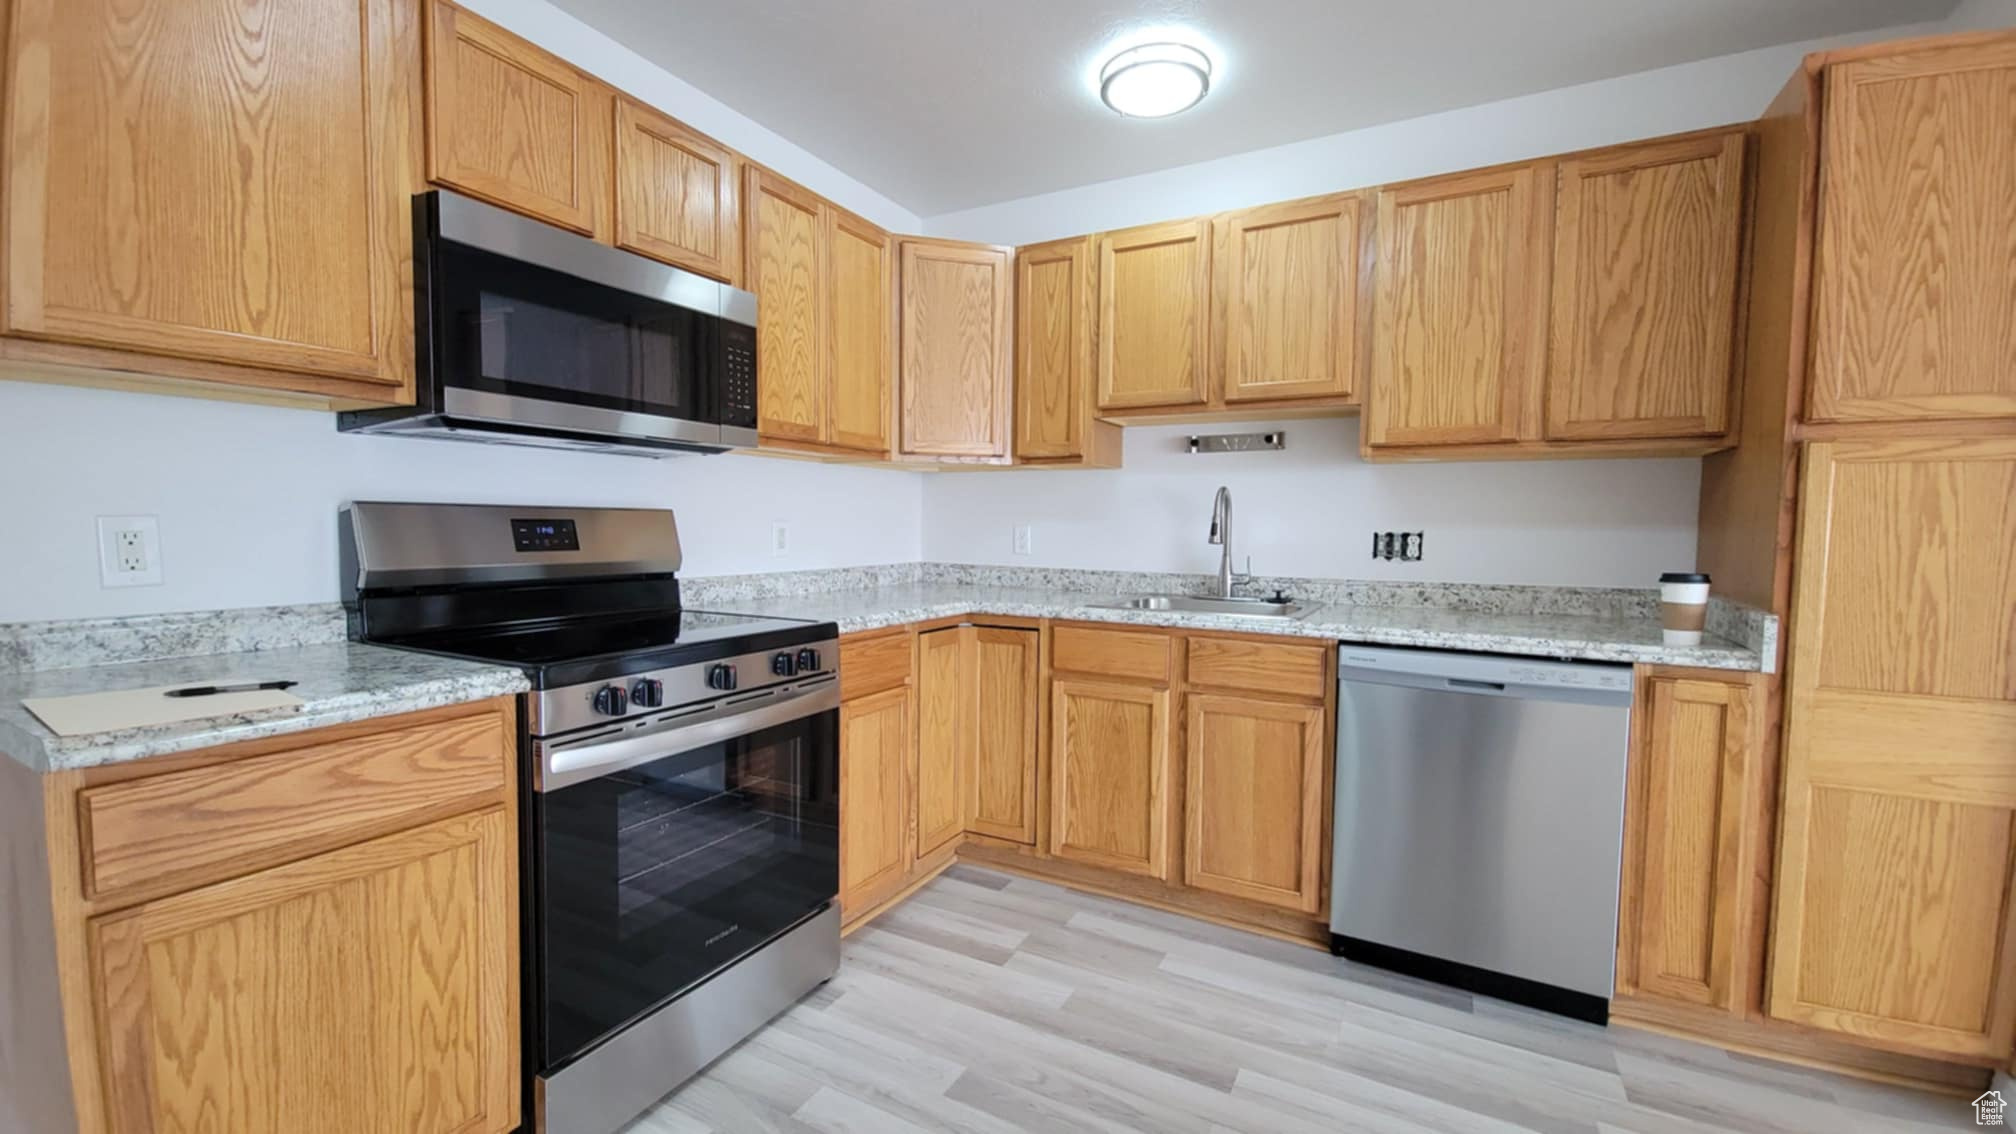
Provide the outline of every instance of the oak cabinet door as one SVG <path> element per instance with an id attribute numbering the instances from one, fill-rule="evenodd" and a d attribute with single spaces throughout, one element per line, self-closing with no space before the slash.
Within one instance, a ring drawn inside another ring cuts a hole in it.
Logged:
<path id="1" fill-rule="evenodd" d="M 2012 958 L 2012 833 L 2016 833 L 2016 581 L 2009 554 L 2016 543 L 2016 439 L 1814 443 L 1807 447 L 1788 670 L 1787 724 L 1769 1009 L 1778 1018 L 1925 1053 L 2006 1059 L 2016 1031 L 2016 958 Z"/>
<path id="2" fill-rule="evenodd" d="M 1184 881 L 1190 886 L 1313 914 L 1320 909 L 1327 738 L 1325 710 L 1319 705 L 1302 705 L 1195 692 L 1186 697 L 1187 773 Z"/>
<path id="3" fill-rule="evenodd" d="M 1383 189 L 1379 192 L 1373 359 L 1364 412 L 1365 439 L 1368 447 L 1505 443 L 1538 437 L 1547 308 L 1548 224 L 1551 169 L 1544 164 L 1438 178 Z"/>
<path id="4" fill-rule="evenodd" d="M 827 270 L 820 199 L 791 182 L 751 167 L 746 194 L 746 286 L 758 296 L 758 430 L 761 437 L 818 444 L 830 439 L 822 285 Z"/>
<path id="5" fill-rule="evenodd" d="M 615 245 L 703 275 L 735 283 L 740 271 L 740 163 L 731 151 L 674 119 L 626 98 L 615 100 Z"/>
<path id="6" fill-rule="evenodd" d="M 971 729 L 972 765 L 966 830 L 1028 845 L 1036 842 L 1038 726 L 1040 707 L 1037 631 L 989 627 L 968 627 L 975 712 Z"/>
<path id="7" fill-rule="evenodd" d="M 1364 194 L 1349 193 L 1244 210 L 1217 219 L 1222 254 L 1214 263 L 1223 335 L 1217 346 L 1222 360 L 1222 397 L 1227 403 L 1281 398 L 1342 397 L 1353 392 L 1359 349 L 1359 293 L 1361 238 L 1368 206 Z"/>
<path id="8" fill-rule="evenodd" d="M 1051 686 L 1051 799 L 1050 852 L 1058 857 L 1161 879 L 1168 878 L 1166 802 L 1170 769 L 1168 690 L 1072 679 L 1055 679 Z"/>
<path id="9" fill-rule="evenodd" d="M 840 712 L 841 900 L 844 919 L 852 919 L 870 909 L 902 887 L 912 862 L 908 771 L 912 752 L 912 690 L 906 685 L 843 702 Z"/>
<path id="10" fill-rule="evenodd" d="M 338 1132 L 366 1127 L 429 1134 L 507 1131 L 519 1121 L 517 864 L 509 818 L 502 809 L 458 817 L 96 919 L 88 927 L 110 1131 L 196 1130 Z"/>
<path id="11" fill-rule="evenodd" d="M 1108 232 L 1099 237 L 1098 404 L 1101 409 L 1198 405 L 1208 401 L 1207 379 L 1209 358 L 1210 220 L 1202 218 Z"/>
<path id="12" fill-rule="evenodd" d="M 1006 459 L 1009 455 L 1012 371 L 1010 330 L 1011 250 L 991 246 L 905 239 L 901 245 L 900 448 L 904 455 Z"/>
<path id="13" fill-rule="evenodd" d="M 951 627 L 917 635 L 917 711 L 918 715 L 915 802 L 917 857 L 922 858 L 943 846 L 964 830 L 965 778 L 969 757 L 975 691 L 971 669 L 966 663 L 969 628 Z"/>
<path id="14" fill-rule="evenodd" d="M 418 0 L 272 0 L 250 7 L 221 3 L 130 4 L 104 0 L 23 0 L 13 6 L 4 110 L 8 157 L 5 330 L 13 335 L 364 382 L 362 396 L 387 402 L 410 396 L 414 351 L 412 326 L 411 195 L 419 186 L 419 112 L 414 95 L 421 63 Z"/>
<path id="15" fill-rule="evenodd" d="M 443 0 L 431 0 L 426 75 L 428 177 L 432 180 L 509 209 L 606 241 L 610 239 L 612 137 L 615 101 L 611 89 L 524 40 Z"/>
<path id="16" fill-rule="evenodd" d="M 1095 421 L 1093 326 L 1097 296 L 1096 251 L 1092 238 L 1082 237 L 1019 248 L 1016 258 L 1014 456 L 1021 461 L 1117 467 L 1119 458 L 1117 427 Z"/>
<path id="17" fill-rule="evenodd" d="M 2016 417 L 2016 41 L 2006 37 L 1969 45 L 1937 47 L 1834 65 L 1825 72 L 1819 218 L 1814 275 L 1813 352 L 1808 417 L 1819 422 Z"/>
<path id="18" fill-rule="evenodd" d="M 1740 991 L 1735 982 L 1745 864 L 1744 827 L 1754 776 L 1754 707 L 1750 684 L 1658 675 L 1655 671 L 1638 689 L 1625 827 L 1626 845 L 1619 984 L 1622 991 L 1740 1012 Z"/>
<path id="19" fill-rule="evenodd" d="M 1545 436 L 1552 440 L 1678 437 L 1722 434 L 1728 430 L 1743 206 L 1745 132 L 1740 131 L 1631 146 L 1561 160 L 1558 175 Z"/>
<path id="20" fill-rule="evenodd" d="M 827 320 L 829 336 L 831 444 L 886 455 L 890 450 L 892 368 L 890 355 L 891 321 L 890 239 L 886 231 L 850 213 L 830 206 L 826 208 L 828 249 Z"/>

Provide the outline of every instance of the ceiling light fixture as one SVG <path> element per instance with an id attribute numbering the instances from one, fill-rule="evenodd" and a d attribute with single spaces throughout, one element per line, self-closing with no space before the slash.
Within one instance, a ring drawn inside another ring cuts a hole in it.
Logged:
<path id="1" fill-rule="evenodd" d="M 1128 117 L 1157 118 L 1176 114 L 1199 103 L 1209 90 L 1212 67 L 1210 59 L 1199 49 L 1172 41 L 1140 45 L 1117 53 L 1104 64 L 1099 73 L 1100 97 L 1110 109 Z"/>

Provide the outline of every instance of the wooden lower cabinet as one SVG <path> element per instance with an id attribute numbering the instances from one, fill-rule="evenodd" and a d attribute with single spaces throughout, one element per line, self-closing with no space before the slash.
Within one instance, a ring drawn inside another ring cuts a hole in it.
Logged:
<path id="1" fill-rule="evenodd" d="M 1773 931 L 1769 1012 L 1782 1019 L 1906 1051 L 2006 1064 L 2016 1035 L 2016 623 L 2016 575 L 2009 567 L 2016 541 L 2016 438 L 1826 442 L 1807 445 L 1789 648 L 1783 800 Z"/>
<path id="2" fill-rule="evenodd" d="M 1327 716 L 1322 705 L 1296 704 L 1222 694 L 1191 693 L 1186 698 L 1186 816 L 1184 882 L 1190 886 L 1314 914 L 1321 906 L 1326 794 Z"/>
<path id="3" fill-rule="evenodd" d="M 1041 690 L 1039 680 L 1039 634 L 1036 630 L 979 626 L 971 628 L 970 668 L 973 676 L 974 706 L 966 830 L 1024 845 L 1034 845 L 1037 835 L 1039 721 L 1041 717 Z"/>
<path id="4" fill-rule="evenodd" d="M 1755 715 L 1761 710 L 1754 682 L 1737 673 L 1718 678 L 1698 671 L 1641 670 L 1636 697 L 1627 799 L 1617 982 L 1621 993 L 1742 1012 L 1743 992 L 1736 970 L 1744 963 L 1744 933 L 1752 863 L 1751 815 L 1758 776 Z"/>
<path id="5" fill-rule="evenodd" d="M 908 773 L 912 748 L 912 689 L 906 684 L 843 702 L 840 712 L 840 804 L 841 808 L 840 895 L 844 919 L 852 919 L 900 890 L 912 862 Z"/>
<path id="6" fill-rule="evenodd" d="M 917 635 L 917 684 L 918 724 L 915 796 L 916 853 L 920 858 L 939 850 L 963 832 L 966 770 L 973 721 L 972 704 L 976 692 L 968 659 L 971 627 L 949 627 Z"/>
<path id="7" fill-rule="evenodd" d="M 499 808 L 454 818 L 95 919 L 88 929 L 99 1044 L 105 1055 L 106 1130 L 125 1132 L 183 1130 L 331 1132 L 371 1128 L 428 1134 L 510 1130 L 518 1123 L 516 863 L 510 817 Z"/>
<path id="8" fill-rule="evenodd" d="M 1075 678 L 1058 678 L 1051 683 L 1051 816 L 1049 852 L 1055 856 L 1160 879 L 1168 878 L 1168 823 L 1165 803 L 1172 775 L 1169 719 L 1170 691 L 1163 689 Z"/>

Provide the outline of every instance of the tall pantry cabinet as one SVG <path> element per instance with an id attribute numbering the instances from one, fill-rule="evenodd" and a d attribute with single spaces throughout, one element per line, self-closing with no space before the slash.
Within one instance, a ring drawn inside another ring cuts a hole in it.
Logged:
<path id="1" fill-rule="evenodd" d="M 2008 1067 L 2016 1039 L 2016 575 L 2016 34 L 2002 31 L 1857 48 L 1810 58 L 1762 123 L 1741 448 L 1704 464 L 1701 560 L 1734 597 L 1769 606 L 1786 618 L 1777 854 L 1770 892 L 1765 982 L 1752 992 L 1761 1027 L 1973 1067 Z"/>

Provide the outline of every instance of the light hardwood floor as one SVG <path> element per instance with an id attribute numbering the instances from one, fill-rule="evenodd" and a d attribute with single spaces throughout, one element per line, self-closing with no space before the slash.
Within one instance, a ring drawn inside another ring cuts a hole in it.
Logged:
<path id="1" fill-rule="evenodd" d="M 940 1131 L 1373 1132 L 1638 1134 L 1924 1132 L 1974 1128 L 1967 1101 L 1884 1087 L 1623 1028 L 1597 1028 L 1339 960 L 1314 950 L 1004 874 L 959 865 L 845 941 L 840 974 L 640 1119 L 626 1134 L 773 1131 Z"/>

